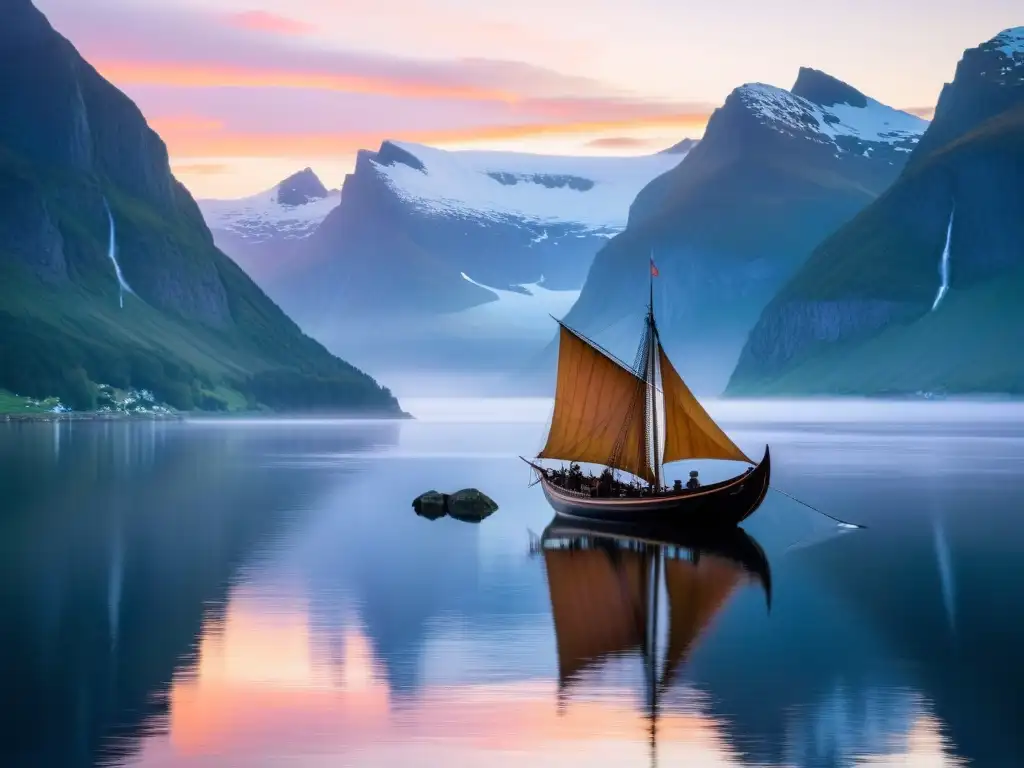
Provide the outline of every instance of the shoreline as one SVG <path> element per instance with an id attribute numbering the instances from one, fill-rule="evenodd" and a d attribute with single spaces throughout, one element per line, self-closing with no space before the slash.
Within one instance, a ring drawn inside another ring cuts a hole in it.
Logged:
<path id="1" fill-rule="evenodd" d="M 373 412 L 367 413 L 322 413 L 253 411 L 229 413 L 204 412 L 141 413 L 105 412 L 96 411 L 88 412 L 44 412 L 23 413 L 11 412 L 0 412 L 0 423 L 37 423 L 73 421 L 86 422 L 165 421 L 181 422 L 222 421 L 262 419 L 270 420 L 283 418 L 288 420 L 315 419 L 363 420 L 370 421 L 395 420 L 416 420 L 414 416 L 403 411 L 398 414 Z"/>
<path id="2" fill-rule="evenodd" d="M 31 413 L 0 413 L 0 422 L 44 422 L 79 421 L 184 421 L 184 416 L 178 413 L 134 413 L 130 414 L 115 412 L 33 412 Z"/>

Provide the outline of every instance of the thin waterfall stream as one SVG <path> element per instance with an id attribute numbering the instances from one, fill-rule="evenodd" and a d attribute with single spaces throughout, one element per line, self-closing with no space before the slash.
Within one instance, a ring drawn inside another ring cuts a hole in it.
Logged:
<path id="1" fill-rule="evenodd" d="M 944 248 L 942 254 L 939 267 L 941 281 L 940 286 L 932 307 L 931 311 L 935 311 L 948 291 L 949 285 L 949 267 L 951 243 L 951 238 L 955 213 L 955 201 L 951 210 L 947 228 L 947 234 Z"/>
<path id="2" fill-rule="evenodd" d="M 124 277 L 117 259 L 116 252 L 116 231 L 115 222 L 109 204 L 104 196 L 103 202 L 108 217 L 109 225 L 109 237 L 108 256 L 112 263 L 119 286 L 119 305 L 122 309 L 124 305 L 124 293 L 134 293 Z"/>

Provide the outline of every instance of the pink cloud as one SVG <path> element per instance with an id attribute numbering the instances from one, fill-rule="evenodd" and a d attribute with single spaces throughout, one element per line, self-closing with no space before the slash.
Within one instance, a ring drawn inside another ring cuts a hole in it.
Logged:
<path id="1" fill-rule="evenodd" d="M 318 133 L 298 131 L 284 132 L 245 129 L 198 132 L 190 130 L 166 131 L 161 134 L 173 155 L 192 158 L 211 157 L 287 157 L 294 158 L 350 156 L 361 149 L 376 148 L 383 139 L 390 138 L 437 145 L 460 145 L 477 142 L 502 141 L 561 136 L 590 135 L 603 132 L 648 129 L 653 126 L 678 129 L 680 133 L 694 133 L 706 125 L 709 115 L 695 112 L 638 116 L 628 119 L 584 119 L 485 125 L 428 130 L 395 129 L 385 133 L 377 131 L 337 131 Z"/>
<path id="2" fill-rule="evenodd" d="M 263 11 L 254 10 L 232 14 L 226 17 L 226 21 L 230 25 L 241 29 L 266 33 L 299 36 L 314 32 L 316 28 L 314 24 Z"/>
<path id="3" fill-rule="evenodd" d="M 630 95 L 589 78 L 565 74 L 524 62 L 475 58 L 446 60 L 405 58 L 386 54 L 308 45 L 292 36 L 263 34 L 271 27 L 279 30 L 293 21 L 267 14 L 234 16 L 248 19 L 248 24 L 224 24 L 222 15 L 152 6 L 119 8 L 117 24 L 110 24 L 108 18 L 79 7 L 69 7 L 62 11 L 59 27 L 92 63 L 118 85 L 156 85 L 179 88 L 239 87 L 254 88 L 264 87 L 383 93 L 414 98 L 452 97 L 502 101 L 551 100 L 545 109 L 556 109 L 560 99 L 596 99 L 619 102 L 629 109 Z"/>

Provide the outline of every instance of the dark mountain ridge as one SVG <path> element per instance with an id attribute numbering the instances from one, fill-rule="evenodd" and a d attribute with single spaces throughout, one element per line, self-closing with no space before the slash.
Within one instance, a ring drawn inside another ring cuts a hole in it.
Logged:
<path id="1" fill-rule="evenodd" d="M 0 264 L 0 387 L 35 396 L 59 395 L 76 407 L 88 408 L 97 383 L 148 388 L 175 407 L 346 408 L 398 414 L 398 405 L 389 392 L 306 336 L 216 247 L 194 200 L 170 172 L 166 147 L 131 101 L 95 71 L 28 0 L 8 0 L 0 33 L 0 108 Z M 117 282 L 114 259 L 130 289 L 126 296 Z M 115 248 L 110 248 L 111 218 L 115 231 Z"/>
<path id="2" fill-rule="evenodd" d="M 952 81 L 943 88 L 934 118 L 898 181 L 869 208 L 819 246 L 807 263 L 769 304 L 752 331 L 728 389 L 735 394 L 912 394 L 918 392 L 985 393 L 1024 393 L 1024 367 L 1017 363 L 1022 316 L 1017 296 L 1024 283 L 1024 90 L 1024 29 L 1008 30 L 964 54 Z"/>
<path id="3" fill-rule="evenodd" d="M 648 294 L 648 259 L 653 256 L 661 276 L 654 281 L 655 299 L 663 340 L 697 390 L 717 393 L 723 389 L 749 331 L 763 307 L 822 239 L 865 207 L 895 179 L 924 128 L 924 121 L 875 102 L 850 86 L 823 73 L 804 68 L 791 91 L 755 83 L 735 89 L 711 117 L 704 138 L 677 167 L 652 181 L 639 193 L 630 210 L 628 227 L 597 254 L 579 299 L 565 320 L 629 361 L 633 358 Z"/>

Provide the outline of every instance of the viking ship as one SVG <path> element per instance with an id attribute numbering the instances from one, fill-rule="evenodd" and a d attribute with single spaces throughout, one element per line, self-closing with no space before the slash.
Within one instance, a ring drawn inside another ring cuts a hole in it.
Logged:
<path id="1" fill-rule="evenodd" d="M 588 675 L 615 658 L 641 656 L 645 669 L 645 705 L 652 761 L 655 757 L 659 708 L 702 635 L 736 590 L 745 583 L 754 582 L 761 584 L 770 610 L 771 579 L 768 561 L 759 545 L 740 528 L 732 528 L 713 538 L 662 538 L 655 532 L 633 527 L 630 534 L 594 534 L 588 526 L 574 527 L 557 518 L 540 537 L 550 594 L 559 669 L 557 702 L 560 710 L 567 707 L 573 689 L 583 684 Z M 662 582 L 667 599 L 667 639 L 662 653 L 657 640 L 666 634 L 658 629 Z"/>
<path id="2" fill-rule="evenodd" d="M 666 354 L 655 323 L 653 281 L 657 271 L 652 258 L 650 299 L 642 336 L 633 365 L 627 365 L 592 340 L 560 321 L 558 364 L 554 408 L 546 443 L 536 458 L 570 461 L 569 471 L 552 469 L 524 458 L 534 469 L 546 496 L 558 514 L 570 518 L 646 523 L 657 522 L 705 528 L 736 525 L 758 509 L 770 485 L 770 454 L 767 445 L 762 460 L 755 464 L 724 432 L 696 399 Z M 745 472 L 722 482 L 697 487 L 663 486 L 662 464 L 693 459 L 728 460 L 751 465 Z M 604 466 L 599 476 L 584 477 L 579 462 Z M 617 473 L 624 472 L 636 479 L 623 481 Z"/>

